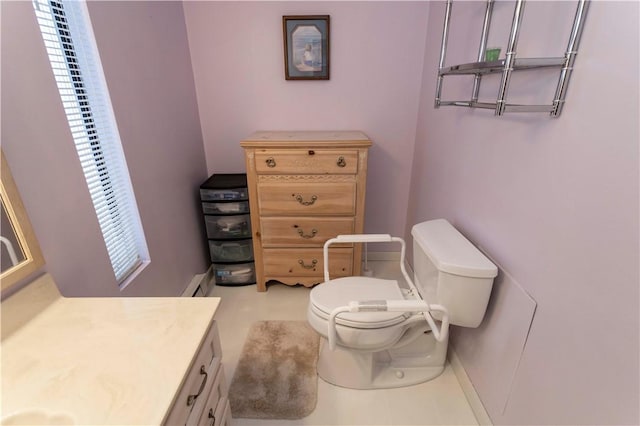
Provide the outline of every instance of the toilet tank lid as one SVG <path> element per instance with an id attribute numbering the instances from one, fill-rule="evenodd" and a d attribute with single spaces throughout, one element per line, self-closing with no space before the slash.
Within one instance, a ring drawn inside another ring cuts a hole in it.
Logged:
<path id="1" fill-rule="evenodd" d="M 462 276 L 482 278 L 494 278 L 497 274 L 497 267 L 455 228 L 446 219 L 437 219 L 413 225 L 412 236 L 436 267 L 440 271 Z"/>

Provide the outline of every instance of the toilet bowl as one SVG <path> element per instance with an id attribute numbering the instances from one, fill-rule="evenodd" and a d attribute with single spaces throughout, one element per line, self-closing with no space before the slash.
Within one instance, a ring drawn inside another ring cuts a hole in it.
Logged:
<path id="1" fill-rule="evenodd" d="M 484 316 L 497 268 L 446 220 L 439 219 L 415 225 L 412 230 L 414 259 L 414 280 L 410 278 L 404 266 L 405 244 L 402 239 L 385 235 L 363 235 L 341 236 L 327 241 L 324 248 L 325 282 L 311 289 L 307 316 L 308 322 L 322 337 L 318 370 L 318 375 L 327 382 L 347 388 L 368 389 L 402 387 L 427 381 L 442 373 L 446 360 L 449 324 L 477 328 Z M 331 280 L 328 273 L 328 247 L 333 243 L 382 241 L 401 243 L 400 268 L 407 284 L 400 285 L 397 281 L 368 277 L 345 277 Z"/>
<path id="2" fill-rule="evenodd" d="M 348 277 L 329 281 L 318 287 L 310 296 L 310 301 L 308 313 L 308 320 L 315 329 L 327 329 L 330 314 L 336 308 L 358 299 L 364 294 L 373 299 L 383 300 L 388 299 L 403 299 L 404 297 L 396 281 L 389 280 L 365 279 L 358 277 Z M 349 347 L 355 350 L 365 351 L 386 349 L 395 345 L 402 336 L 410 322 L 408 313 L 398 312 L 371 311 L 360 313 L 346 313 L 336 318 L 336 329 L 338 337 L 341 342 L 349 342 Z"/>

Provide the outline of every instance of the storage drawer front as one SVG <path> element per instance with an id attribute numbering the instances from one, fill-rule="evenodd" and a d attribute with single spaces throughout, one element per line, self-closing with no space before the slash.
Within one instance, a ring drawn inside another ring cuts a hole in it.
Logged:
<path id="1" fill-rule="evenodd" d="M 320 248 L 303 248 L 299 249 L 264 249 L 263 252 L 265 276 L 287 276 L 310 277 L 323 275 L 323 250 Z M 353 249 L 349 248 L 336 248 L 329 251 L 329 260 L 330 266 L 329 271 L 331 277 L 349 276 L 352 272 Z"/>
<path id="2" fill-rule="evenodd" d="M 310 215 L 355 215 L 356 182 L 342 182 L 340 183 L 260 183 L 258 192 L 260 213 L 264 215 L 287 215 L 291 216 Z"/>
<path id="3" fill-rule="evenodd" d="M 227 238 L 251 238 L 250 214 L 244 215 L 222 216 L 205 216 L 205 224 L 208 238 L 216 239 L 217 238 L 223 239 Z"/>
<path id="4" fill-rule="evenodd" d="M 246 240 L 233 241 L 215 240 L 209 240 L 209 246 L 211 261 L 214 262 L 230 262 L 253 261 L 253 246 L 251 238 Z"/>
<path id="5" fill-rule="evenodd" d="M 205 397 L 208 393 L 213 383 L 214 377 L 218 369 L 220 369 L 222 353 L 220 343 L 218 331 L 216 322 L 214 321 L 205 338 L 202 345 L 197 353 L 189 371 L 186 376 L 182 386 L 166 419 L 165 425 L 183 425 L 193 422 L 198 419 L 205 404 Z M 196 398 L 189 397 L 198 395 Z"/>
<path id="6" fill-rule="evenodd" d="M 207 397 L 206 402 L 202 413 L 196 425 L 216 425 L 220 424 L 224 417 L 224 411 L 226 407 L 227 398 L 226 397 L 226 383 L 224 373 L 224 368 L 220 367 L 210 391 Z"/>
<path id="7" fill-rule="evenodd" d="M 287 150 L 269 150 L 256 152 L 255 159 L 255 166 L 258 174 L 356 174 L 358 167 L 358 150 L 299 149 L 289 149 Z"/>
<path id="8" fill-rule="evenodd" d="M 204 214 L 232 214 L 245 213 L 249 212 L 249 201 L 240 201 L 236 202 L 202 202 L 202 209 Z"/>
<path id="9" fill-rule="evenodd" d="M 304 217 L 282 217 L 278 218 L 274 217 L 264 217 L 261 221 L 261 227 L 262 243 L 263 247 L 317 246 L 321 246 L 329 239 L 342 234 L 353 234 L 354 226 L 354 218 L 328 218 L 316 217 L 312 218 Z"/>
<path id="10" fill-rule="evenodd" d="M 226 264 L 213 264 L 214 274 L 216 284 L 246 284 L 255 282 L 255 271 L 254 262 L 249 263 L 225 265 Z"/>
<path id="11" fill-rule="evenodd" d="M 237 200 L 248 200 L 248 193 L 247 188 L 241 187 L 242 188 L 224 189 L 200 189 L 201 200 L 204 201 Z"/>
<path id="12" fill-rule="evenodd" d="M 213 426 L 227 426 L 231 424 L 231 417 L 232 419 L 231 413 L 230 404 L 227 397 L 223 397 L 220 401 L 217 408 L 215 417 L 215 422 Z"/>

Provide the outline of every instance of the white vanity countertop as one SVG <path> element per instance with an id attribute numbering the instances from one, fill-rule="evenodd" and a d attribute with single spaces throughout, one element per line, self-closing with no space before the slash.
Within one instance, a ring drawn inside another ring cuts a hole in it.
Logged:
<path id="1" fill-rule="evenodd" d="M 1 418 L 9 423 L 29 413 L 37 413 L 51 423 L 92 425 L 105 424 L 132 425 L 136 424 L 153 425 L 162 422 L 201 343 L 220 302 L 219 298 L 70 298 L 60 297 L 50 276 L 45 275 L 2 302 L 1 387 Z"/>

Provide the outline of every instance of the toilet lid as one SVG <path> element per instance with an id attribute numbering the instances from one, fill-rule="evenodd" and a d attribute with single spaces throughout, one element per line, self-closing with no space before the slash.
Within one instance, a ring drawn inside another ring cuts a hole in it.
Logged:
<path id="1" fill-rule="evenodd" d="M 331 280 L 313 288 L 310 294 L 310 303 L 315 313 L 327 320 L 330 314 L 335 308 L 348 305 L 350 301 L 381 300 L 404 300 L 403 294 L 396 281 L 365 277 L 347 277 Z M 336 317 L 336 323 L 356 328 L 379 328 L 391 326 L 404 321 L 410 315 L 402 312 L 383 312 L 342 313 Z"/>

